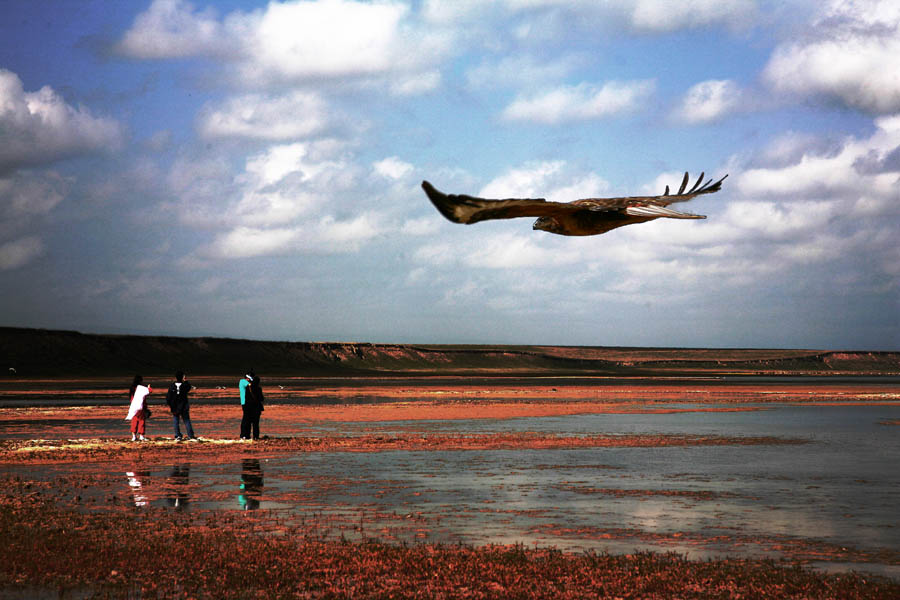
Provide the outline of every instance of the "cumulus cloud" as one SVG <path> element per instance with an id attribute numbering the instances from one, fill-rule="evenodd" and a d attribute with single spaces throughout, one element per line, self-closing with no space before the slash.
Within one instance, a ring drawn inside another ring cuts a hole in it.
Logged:
<path id="1" fill-rule="evenodd" d="M 28 236 L 11 241 L 0 245 L 0 271 L 16 269 L 25 265 L 42 255 L 44 251 L 44 244 L 38 237 L 32 236 Z"/>
<path id="2" fill-rule="evenodd" d="M 483 187 L 477 195 L 490 198 L 513 198 L 540 197 L 553 201 L 565 202 L 581 198 L 598 197 L 608 190 L 609 184 L 594 173 L 582 174 L 576 173 L 563 161 L 530 162 L 522 167 L 511 169 L 494 179 Z"/>
<path id="3" fill-rule="evenodd" d="M 26 92 L 19 77 L 11 71 L 0 69 L 0 174 L 25 166 L 32 166 L 50 163 L 65 157 L 94 152 L 117 146 L 121 142 L 123 133 L 119 124 L 111 119 L 93 116 L 86 108 L 71 106 L 51 88 L 46 86 L 35 92 Z"/>
<path id="4" fill-rule="evenodd" d="M 63 200 L 70 184 L 64 179 L 54 172 L 38 173 L 31 172 L 25 173 L 18 172 L 6 178 L 0 178 L 0 217 L 7 218 L 33 217 L 47 214 Z"/>
<path id="5" fill-rule="evenodd" d="M 827 4 L 811 27 L 807 38 L 784 44 L 775 49 L 764 71 L 764 78 L 775 90 L 803 95 L 821 95 L 838 100 L 846 105 L 875 114 L 887 114 L 900 111 L 900 79 L 896 75 L 900 70 L 900 4 L 892 0 L 833 0 Z"/>
<path id="6" fill-rule="evenodd" d="M 900 175 L 900 169 L 891 170 L 889 162 L 880 161 L 878 169 L 860 169 L 860 165 L 876 157 L 888 157 L 900 143 L 900 117 L 883 117 L 875 121 L 876 131 L 867 139 L 847 138 L 836 152 L 825 154 L 804 153 L 794 162 L 785 166 L 749 169 L 738 175 L 735 182 L 744 194 L 757 196 L 772 195 L 791 195 L 798 198 L 807 198 L 813 196 L 839 197 L 860 193 L 863 189 L 870 195 L 894 198 L 898 196 L 897 180 Z"/>
<path id="7" fill-rule="evenodd" d="M 804 155 L 815 156 L 833 156 L 842 150 L 843 142 L 839 140 L 803 132 L 789 131 L 774 138 L 754 156 L 754 162 L 751 166 L 783 166 L 797 163 Z"/>
<path id="8" fill-rule="evenodd" d="M 160 59 L 196 56 L 214 56 L 225 59 L 234 67 L 234 81 L 245 86 L 294 84 L 325 79 L 386 77 L 400 95 L 433 90 L 439 81 L 439 74 L 432 68 L 449 50 L 450 42 L 445 33 L 417 26 L 411 19 L 409 6 L 396 2 L 361 2 L 350 0 L 331 0 L 271 2 L 262 10 L 247 13 L 236 11 L 219 18 L 212 10 L 200 11 L 184 0 L 155 0 L 148 10 L 138 16 L 117 47 L 122 54 L 141 59 Z"/>
<path id="9" fill-rule="evenodd" d="M 314 157 L 314 144 L 297 143 L 275 146 L 247 159 L 244 172 L 235 177 L 235 182 L 241 186 L 241 195 L 232 208 L 232 220 L 245 224 L 264 225 L 274 225 L 281 224 L 323 205 L 331 181 L 341 177 L 348 167 L 344 161 L 337 157 L 327 159 Z"/>
<path id="10" fill-rule="evenodd" d="M 634 29 L 652 32 L 669 32 L 678 30 L 708 26 L 721 23 L 737 28 L 744 27 L 756 17 L 758 4 L 753 0 L 693 0 L 673 3 L 667 0 L 621 0 L 612 4 L 626 12 Z"/>
<path id="11" fill-rule="evenodd" d="M 288 254 L 299 252 L 326 254 L 357 251 L 361 245 L 375 237 L 380 231 L 376 217 L 367 212 L 352 219 L 339 220 L 329 214 L 316 221 L 310 221 L 286 228 L 272 227 L 265 228 L 237 227 L 225 233 L 217 235 L 213 242 L 200 250 L 201 255 L 216 259 L 235 259 Z"/>
<path id="12" fill-rule="evenodd" d="M 531 87 L 542 82 L 560 80 L 573 72 L 580 60 L 572 56 L 553 59 L 528 55 L 503 56 L 500 60 L 484 60 L 477 66 L 470 69 L 466 72 L 467 85 L 473 89 L 491 89 L 507 87 Z"/>
<path id="13" fill-rule="evenodd" d="M 636 110 L 655 90 L 655 82 L 648 80 L 623 82 L 610 81 L 601 86 L 585 83 L 574 86 L 565 86 L 550 90 L 531 96 L 518 98 L 503 110 L 502 118 L 512 121 L 529 121 L 546 124 L 558 124 L 563 122 L 596 119 Z"/>
<path id="14" fill-rule="evenodd" d="M 372 165 L 374 170 L 379 176 L 394 180 L 402 179 L 411 173 L 414 169 L 413 165 L 402 160 L 397 157 L 392 156 L 376 162 Z"/>
<path id="15" fill-rule="evenodd" d="M 198 129 L 203 136 L 208 138 L 227 137 L 237 137 L 273 141 L 281 141 L 299 139 L 319 133 L 325 129 L 329 122 L 329 110 L 324 100 L 319 95 L 309 92 L 296 91 L 280 96 L 266 96 L 258 94 L 250 94 L 231 98 L 220 105 L 207 107 L 202 113 L 199 119 Z"/>
<path id="16" fill-rule="evenodd" d="M 556 266 L 574 263 L 582 259 L 577 249 L 543 246 L 527 228 L 525 233 L 502 233 L 480 239 L 475 246 L 464 250 L 461 255 L 462 263 L 471 268 L 506 269 L 532 269 L 548 266 Z"/>
<path id="17" fill-rule="evenodd" d="M 119 52 L 129 57 L 147 59 L 181 58 L 201 54 L 225 54 L 230 51 L 225 28 L 218 20 L 216 13 L 211 8 L 201 11 L 196 10 L 189 2 L 182 0 L 154 0 L 147 10 L 136 17 L 132 26 L 123 36 L 116 48 Z"/>
<path id="18" fill-rule="evenodd" d="M 390 89 L 396 96 L 413 96 L 422 94 L 433 91 L 439 88 L 442 80 L 441 73 L 435 69 L 409 75 L 398 77 L 390 83 Z"/>
<path id="19" fill-rule="evenodd" d="M 476 0 L 426 0 L 423 6 L 424 18 L 437 23 L 470 23 L 483 17 L 499 7 L 513 14 L 533 14 L 562 13 L 575 22 L 600 23 L 612 21 L 623 24 L 631 30 L 646 33 L 666 33 L 679 30 L 721 25 L 725 25 L 735 29 L 745 28 L 756 19 L 759 11 L 755 0 L 688 0 L 678 3 L 665 0 L 610 0 L 602 3 L 592 0 L 505 0 L 495 3 L 480 2 Z"/>
<path id="20" fill-rule="evenodd" d="M 331 253 L 354 252 L 385 230 L 379 210 L 368 196 L 378 196 L 370 188 L 372 180 L 345 155 L 345 146 L 332 140 L 273 145 L 247 158 L 241 172 L 217 184 L 210 184 L 210 175 L 223 168 L 227 174 L 227 164 L 214 160 L 198 163 L 181 161 L 173 167 L 169 180 L 179 200 L 162 208 L 166 211 L 175 210 L 184 224 L 215 231 L 212 241 L 199 248 L 195 256 L 182 262 L 182 266 L 203 265 L 206 260 L 234 259 L 302 253 Z M 410 165 L 392 157 L 376 163 L 389 182 L 391 174 L 402 177 Z"/>
<path id="21" fill-rule="evenodd" d="M 413 256 L 414 262 L 421 265 L 457 269 L 461 267 L 468 271 L 482 269 L 498 271 L 508 271 L 525 272 L 531 270 L 573 264 L 583 259 L 580 249 L 560 243 L 547 237 L 535 235 L 526 225 L 526 220 L 521 223 L 525 229 L 524 233 L 483 231 L 481 235 L 462 237 L 451 244 L 438 242 L 428 243 L 418 248 Z"/>
<path id="22" fill-rule="evenodd" d="M 406 235 L 415 236 L 421 236 L 430 235 L 437 232 L 440 224 L 437 218 L 431 217 L 424 217 L 426 218 L 408 219 L 405 220 L 401 228 L 401 232 Z"/>
<path id="23" fill-rule="evenodd" d="M 635 227 L 623 228 L 617 236 L 609 236 L 613 244 L 607 255 L 621 259 L 625 269 L 618 277 L 622 288 L 638 294 L 652 291 L 651 273 L 699 285 L 714 277 L 718 288 L 752 289 L 762 280 L 771 288 L 776 282 L 801 281 L 814 286 L 820 277 L 823 285 L 836 286 L 835 279 L 842 276 L 847 283 L 841 288 L 845 294 L 880 292 L 900 286 L 895 262 L 896 244 L 886 232 L 900 227 L 900 164 L 893 168 L 881 162 L 878 169 L 859 173 L 858 162 L 872 156 L 887 158 L 900 142 L 900 117 L 887 117 L 876 120 L 877 131 L 867 137 L 847 137 L 834 152 L 792 152 L 777 166 L 748 169 L 727 180 L 722 193 L 693 202 L 707 206 L 710 220 L 676 227 L 663 220 Z M 651 250 L 641 257 L 632 254 L 635 247 Z M 823 145 L 804 139 L 805 148 L 815 149 Z"/>
<path id="24" fill-rule="evenodd" d="M 269 228 L 265 229 L 246 227 L 237 227 L 232 230 L 217 237 L 206 251 L 208 255 L 217 258 L 243 258 L 274 254 L 279 254 L 288 248 L 298 236 L 300 232 L 296 229 L 278 228 Z"/>
<path id="25" fill-rule="evenodd" d="M 735 82 L 731 80 L 708 80 L 698 83 L 690 88 L 674 112 L 675 118 L 690 124 L 706 123 L 718 120 L 737 110 L 741 106 L 742 92 Z"/>

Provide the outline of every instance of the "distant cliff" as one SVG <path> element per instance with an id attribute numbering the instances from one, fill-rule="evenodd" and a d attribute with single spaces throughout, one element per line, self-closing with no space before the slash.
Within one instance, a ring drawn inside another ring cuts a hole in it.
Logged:
<path id="1" fill-rule="evenodd" d="M 24 377 L 126 375 L 138 372 L 146 374 L 168 374 L 180 368 L 194 375 L 234 374 L 253 368 L 271 375 L 305 376 L 402 375 L 490 375 L 509 374 L 534 375 L 550 374 L 638 376 L 642 375 L 781 374 L 804 375 L 850 374 L 900 375 L 900 352 L 851 352 L 800 350 L 698 349 L 472 345 L 415 345 L 325 342 L 278 342 L 217 338 L 194 338 L 124 335 L 98 335 L 64 331 L 0 327 L 0 369 Z"/>

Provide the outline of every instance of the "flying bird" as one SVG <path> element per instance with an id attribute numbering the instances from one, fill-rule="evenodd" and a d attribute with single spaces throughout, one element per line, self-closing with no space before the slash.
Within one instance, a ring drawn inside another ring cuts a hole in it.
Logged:
<path id="1" fill-rule="evenodd" d="M 703 215 L 681 212 L 668 208 L 670 204 L 687 201 L 699 195 L 717 192 L 727 175 L 713 183 L 711 178 L 703 184 L 704 172 L 688 191 L 689 176 L 686 171 L 678 192 L 670 195 L 668 185 L 661 196 L 647 196 L 581 199 L 566 203 L 548 201 L 544 199 L 486 199 L 465 195 L 443 194 L 427 181 L 421 183 L 426 194 L 441 214 L 454 223 L 471 224 L 487 220 L 523 217 L 539 217 L 533 224 L 533 229 L 561 235 L 574 236 L 598 235 L 622 226 L 650 221 L 658 218 L 705 219 Z"/>

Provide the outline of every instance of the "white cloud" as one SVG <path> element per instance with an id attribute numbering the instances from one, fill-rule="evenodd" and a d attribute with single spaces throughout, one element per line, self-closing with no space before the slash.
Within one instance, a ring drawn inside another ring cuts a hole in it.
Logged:
<path id="1" fill-rule="evenodd" d="M 227 233 L 219 235 L 205 252 L 210 256 L 216 258 L 243 258 L 282 253 L 290 247 L 298 237 L 300 232 L 291 228 L 273 228 L 265 229 L 246 227 L 237 227 Z"/>
<path id="2" fill-rule="evenodd" d="M 439 83 L 439 74 L 432 68 L 451 48 L 445 32 L 415 25 L 406 4 L 392 1 L 364 2 L 349 0 L 330 0 L 269 2 L 264 9 L 247 13 L 235 11 L 220 19 L 210 10 L 199 12 L 190 4 L 179 0 L 155 0 L 148 10 L 138 16 L 118 45 L 119 52 L 135 58 L 158 59 L 198 56 L 214 56 L 226 59 L 234 66 L 233 80 L 242 86 L 278 85 L 337 78 L 366 80 L 375 77 L 387 77 L 397 94 L 419 93 L 433 89 Z"/>
<path id="3" fill-rule="evenodd" d="M 28 236 L 11 241 L 0 245 L 0 270 L 9 270 L 21 267 L 32 261 L 44 253 L 44 244 L 38 237 L 32 236 Z"/>
<path id="4" fill-rule="evenodd" d="M 7 218 L 31 217 L 47 214 L 63 200 L 68 190 L 69 183 L 57 174 L 52 172 L 42 173 L 17 173 L 8 178 L 0 178 L 0 217 Z"/>
<path id="5" fill-rule="evenodd" d="M 491 4 L 480 0 L 424 0 L 422 7 L 422 14 L 426 21 L 437 24 L 456 24 L 469 21 L 474 18 L 486 14 L 489 10 Z"/>
<path id="6" fill-rule="evenodd" d="M 461 260 L 466 266 L 474 268 L 505 269 L 533 269 L 548 266 L 555 266 L 574 263 L 581 259 L 580 253 L 576 248 L 562 246 L 553 248 L 541 245 L 533 232 L 526 230 L 525 234 L 505 233 L 489 236 L 481 236 L 474 247 L 462 253 Z M 553 244 L 545 239 L 544 243 Z"/>
<path id="7" fill-rule="evenodd" d="M 207 184 L 209 175 L 219 169 L 217 161 L 191 169 L 181 166 L 174 169 L 170 180 L 179 186 L 179 202 L 172 205 L 186 224 L 217 230 L 212 242 L 198 248 L 194 257 L 180 263 L 186 267 L 205 266 L 209 260 L 309 253 L 326 254 L 355 252 L 386 229 L 378 201 L 383 195 L 369 189 L 373 182 L 344 155 L 345 146 L 326 140 L 319 142 L 309 142 L 275 145 L 246 159 L 243 172 L 210 188 Z M 402 176 L 408 165 L 393 157 L 378 163 L 383 171 Z"/>
<path id="8" fill-rule="evenodd" d="M 734 81 L 728 80 L 707 80 L 691 87 L 685 95 L 675 113 L 677 119 L 693 124 L 711 122 L 719 119 L 739 109 L 742 97 L 742 92 Z"/>
<path id="9" fill-rule="evenodd" d="M 390 88 L 393 93 L 398 96 L 409 96 L 418 95 L 433 91 L 439 88 L 442 80 L 440 72 L 436 70 L 429 70 L 407 76 L 401 76 L 391 83 Z"/>
<path id="10" fill-rule="evenodd" d="M 548 161 L 542 162 L 530 163 L 519 169 L 511 169 L 506 173 L 494 179 L 481 189 L 477 196 L 491 198 L 515 198 L 538 197 L 546 191 L 547 182 L 553 177 L 561 173 L 565 165 L 565 161 Z"/>
<path id="11" fill-rule="evenodd" d="M 759 13 L 756 0 L 685 0 L 678 2 L 667 0 L 608 0 L 604 2 L 593 0 L 507 0 L 497 3 L 488 3 L 475 0 L 456 1 L 442 0 L 428 0 L 424 5 L 426 18 L 441 23 L 470 23 L 489 14 L 489 8 L 499 6 L 514 14 L 525 14 L 562 12 L 576 22 L 599 23 L 610 22 L 621 23 L 631 30 L 647 33 L 666 33 L 678 30 L 724 25 L 736 29 L 743 29 L 754 23 Z"/>
<path id="12" fill-rule="evenodd" d="M 321 97 L 313 93 L 297 91 L 277 97 L 252 94 L 232 98 L 217 107 L 209 107 L 203 111 L 199 120 L 199 131 L 206 138 L 227 137 L 238 137 L 274 141 L 284 141 L 307 137 L 320 132 L 328 125 L 330 111 Z"/>
<path id="13" fill-rule="evenodd" d="M 279 79 L 296 80 L 311 77 L 377 73 L 390 70 L 399 48 L 400 25 L 408 10 L 404 5 L 393 3 L 364 4 L 339 0 L 324 2 L 271 3 L 255 25 L 249 50 L 251 67 Z M 259 75 L 245 70 L 251 78 Z"/>
<path id="14" fill-rule="evenodd" d="M 347 167 L 342 160 L 312 159 L 311 144 L 297 143 L 286 145 L 274 146 L 263 152 L 247 159 L 244 172 L 234 179 L 242 188 L 241 196 L 231 212 L 235 220 L 245 224 L 273 226 L 287 222 L 324 204 L 328 188 L 327 182 L 339 177 Z"/>
<path id="15" fill-rule="evenodd" d="M 83 153 L 95 152 L 117 146 L 122 141 L 122 129 L 114 120 L 94 116 L 84 107 L 75 108 L 69 105 L 50 87 L 46 86 L 35 92 L 25 92 L 22 82 L 16 74 L 0 68 L 0 173 L 24 166 L 47 164 L 59 159 Z"/>
<path id="16" fill-rule="evenodd" d="M 330 215 L 323 218 L 317 225 L 311 237 L 306 240 L 306 247 L 326 252 L 339 251 L 356 251 L 360 245 L 376 236 L 380 231 L 377 217 L 370 213 L 365 213 L 349 220 L 339 220 Z"/>
<path id="17" fill-rule="evenodd" d="M 466 73 L 467 85 L 473 89 L 492 89 L 508 87 L 532 87 L 543 82 L 559 80 L 570 74 L 580 61 L 574 57 L 566 57 L 558 59 L 550 59 L 528 55 L 505 56 L 497 61 L 484 61 L 476 67 L 469 69 Z"/>
<path id="18" fill-rule="evenodd" d="M 568 121 L 588 120 L 607 117 L 618 114 L 637 110 L 655 90 L 655 83 L 650 80 L 622 82 L 610 81 L 599 87 L 588 83 L 583 83 L 576 86 L 564 86 L 525 98 L 518 98 L 505 108 L 502 115 L 505 120 L 526 121 L 548 124 L 556 124 Z"/>
<path id="19" fill-rule="evenodd" d="M 436 218 L 430 217 L 424 217 L 426 218 L 410 219 L 405 220 L 401 228 L 401 232 L 406 235 L 415 236 L 422 236 L 434 234 L 439 230 L 440 223 Z"/>
<path id="20" fill-rule="evenodd" d="M 666 0 L 621 0 L 615 3 L 629 14 L 631 24 L 635 29 L 652 32 L 669 32 L 678 30 L 708 26 L 721 23 L 737 28 L 745 27 L 754 20 L 757 12 L 757 3 L 753 0 L 685 0 L 677 2 Z"/>
<path id="21" fill-rule="evenodd" d="M 117 46 L 117 50 L 124 55 L 136 58 L 181 58 L 199 54 L 216 53 L 228 53 L 229 43 L 225 36 L 226 30 L 219 22 L 215 13 L 211 8 L 204 11 L 196 11 L 191 3 L 181 0 L 154 0 L 147 10 L 136 17 L 132 26 L 125 34 Z"/>
<path id="22" fill-rule="evenodd" d="M 577 199 L 592 198 L 600 197 L 609 191 L 609 183 L 595 174 L 591 173 L 580 177 L 568 184 L 561 187 L 554 187 L 546 192 L 547 200 L 561 202 L 569 202 Z"/>
<path id="23" fill-rule="evenodd" d="M 789 131 L 772 139 L 755 157 L 758 164 L 770 166 L 783 166 L 796 163 L 805 155 L 814 156 L 822 156 L 833 155 L 840 151 L 842 144 L 835 140 L 813 134 L 802 132 Z"/>
<path id="24" fill-rule="evenodd" d="M 357 251 L 362 244 L 370 240 L 380 232 L 375 215 L 366 213 L 349 220 L 339 220 L 330 215 L 325 216 L 317 221 L 309 221 L 289 227 L 248 227 L 240 226 L 217 236 L 212 243 L 200 251 L 201 255 L 216 259 L 236 259 L 265 256 L 281 255 L 303 251 L 326 254 Z"/>
<path id="25" fill-rule="evenodd" d="M 355 169 L 343 157 L 343 146 L 328 140 L 275 145 L 246 158 L 243 170 L 235 174 L 231 162 L 213 155 L 199 159 L 189 155 L 175 162 L 167 178 L 173 200 L 160 208 L 164 212 L 175 211 L 182 223 L 203 228 L 237 227 L 276 227 L 289 225 L 298 218 L 310 217 L 332 205 L 341 206 L 337 199 L 357 175 Z"/>
<path id="26" fill-rule="evenodd" d="M 490 198 L 543 198 L 551 201 L 566 202 L 582 198 L 597 197 L 609 190 L 609 183 L 593 173 L 583 174 L 574 173 L 564 161 L 529 162 L 521 168 L 512 169 L 492 180 L 478 192 L 479 196 Z"/>
<path id="27" fill-rule="evenodd" d="M 764 70 L 764 77 L 775 90 L 805 95 L 823 95 L 837 99 L 849 106 L 878 114 L 886 114 L 900 111 L 900 35 L 900 4 L 892 0 L 832 0 L 810 28 L 808 39 L 787 43 L 777 47 Z"/>
<path id="28" fill-rule="evenodd" d="M 410 174 L 414 169 L 413 165 L 403 161 L 397 157 L 393 156 L 374 163 L 373 167 L 376 173 L 386 178 L 396 180 L 402 179 Z"/>

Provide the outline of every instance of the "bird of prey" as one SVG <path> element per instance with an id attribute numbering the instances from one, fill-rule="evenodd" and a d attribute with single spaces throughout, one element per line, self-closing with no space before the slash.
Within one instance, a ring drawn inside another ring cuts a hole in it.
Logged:
<path id="1" fill-rule="evenodd" d="M 711 178 L 703 184 L 703 172 L 694 185 L 688 190 L 689 177 L 687 171 L 678 192 L 670 196 L 668 185 L 661 196 L 647 196 L 581 199 L 566 203 L 548 201 L 544 199 L 511 199 L 493 200 L 464 195 L 443 194 L 427 181 L 422 182 L 423 189 L 440 213 L 452 222 L 470 224 L 486 220 L 525 217 L 538 217 L 532 228 L 560 235 L 585 236 L 601 234 L 622 226 L 650 221 L 659 218 L 702 219 L 706 216 L 682 212 L 668 208 L 669 204 L 687 201 L 699 195 L 717 192 L 727 175 L 713 183 Z"/>

